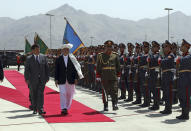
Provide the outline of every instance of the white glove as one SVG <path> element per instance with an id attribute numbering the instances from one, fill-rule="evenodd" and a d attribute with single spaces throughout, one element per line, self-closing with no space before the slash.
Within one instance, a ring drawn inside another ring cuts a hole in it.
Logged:
<path id="1" fill-rule="evenodd" d="M 148 72 L 146 72 L 145 75 L 146 78 L 148 76 Z"/>
<path id="2" fill-rule="evenodd" d="M 120 81 L 120 77 L 118 77 L 118 83 Z"/>
<path id="3" fill-rule="evenodd" d="M 101 78 L 96 78 L 96 80 L 97 82 L 101 82 Z"/>
<path id="4" fill-rule="evenodd" d="M 122 74 L 124 74 L 124 68 L 122 71 Z"/>

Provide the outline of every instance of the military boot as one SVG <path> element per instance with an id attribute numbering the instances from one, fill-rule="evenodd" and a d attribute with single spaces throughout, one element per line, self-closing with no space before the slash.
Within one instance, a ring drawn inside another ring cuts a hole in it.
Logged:
<path id="1" fill-rule="evenodd" d="M 171 114 L 172 112 L 172 106 L 167 106 L 169 107 L 165 106 L 165 109 L 162 111 L 159 112 L 162 114 Z"/>
<path id="2" fill-rule="evenodd" d="M 177 104 L 178 103 L 178 99 L 176 91 L 174 94 L 173 104 Z"/>
<path id="3" fill-rule="evenodd" d="M 159 106 L 157 105 L 154 105 L 148 109 L 152 110 L 159 110 Z"/>
<path id="4" fill-rule="evenodd" d="M 184 120 L 189 120 L 189 110 L 187 109 L 182 109 L 182 114 L 181 115 L 176 117 L 177 119 Z"/>
<path id="5" fill-rule="evenodd" d="M 160 106 L 159 108 L 159 100 L 155 100 L 154 98 L 154 105 L 148 109 L 153 110 L 159 110 Z"/>
<path id="6" fill-rule="evenodd" d="M 112 104 L 113 110 L 118 110 L 119 109 L 117 105 L 117 102 L 114 102 L 113 100 Z"/>
<path id="7" fill-rule="evenodd" d="M 108 111 L 108 102 L 107 102 L 105 103 L 104 104 L 104 111 Z"/>
<path id="8" fill-rule="evenodd" d="M 144 101 L 145 102 L 141 105 L 139 106 L 144 107 L 149 107 L 150 105 L 150 100 L 149 100 L 145 98 Z"/>
<path id="9" fill-rule="evenodd" d="M 136 101 L 132 102 L 132 104 L 141 104 L 142 101 L 141 100 L 140 94 L 139 96 L 137 93 L 136 97 Z"/>
<path id="10" fill-rule="evenodd" d="M 118 99 L 119 100 L 126 99 L 126 97 L 121 95 Z"/>
<path id="11" fill-rule="evenodd" d="M 159 110 L 160 106 L 159 108 L 159 102 L 155 101 L 154 100 L 154 105 L 148 109 L 153 110 Z"/>
<path id="12" fill-rule="evenodd" d="M 133 92 L 129 92 L 131 93 L 128 93 L 128 98 L 123 101 L 128 102 L 134 101 L 133 100 Z"/>

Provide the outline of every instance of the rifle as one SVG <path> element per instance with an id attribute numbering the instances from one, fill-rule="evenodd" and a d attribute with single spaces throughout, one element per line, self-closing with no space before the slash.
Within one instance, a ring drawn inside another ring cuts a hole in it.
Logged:
<path id="1" fill-rule="evenodd" d="M 180 65 L 178 61 L 176 61 L 176 70 L 175 74 L 176 78 L 175 76 L 175 81 L 174 90 L 178 91 L 177 90 L 178 83 L 179 73 L 179 69 Z M 175 60 L 176 60 L 176 59 L 175 58 Z"/>
<path id="2" fill-rule="evenodd" d="M 150 64 L 150 56 L 148 54 L 147 59 L 147 67 L 145 77 L 145 86 L 148 87 L 149 81 L 150 69 L 149 70 Z"/>
<path id="3" fill-rule="evenodd" d="M 133 77 L 132 68 L 134 63 L 131 57 L 130 58 L 130 66 L 129 70 L 128 74 L 129 72 L 129 77 L 128 81 L 131 82 L 133 82 Z"/>
<path id="4" fill-rule="evenodd" d="M 139 73 L 140 63 L 140 56 L 138 56 L 137 59 L 137 65 L 135 66 L 136 70 L 134 82 L 138 82 Z"/>

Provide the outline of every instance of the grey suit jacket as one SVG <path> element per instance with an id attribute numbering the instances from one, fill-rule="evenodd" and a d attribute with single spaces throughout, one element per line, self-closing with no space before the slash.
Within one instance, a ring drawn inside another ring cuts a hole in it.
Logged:
<path id="1" fill-rule="evenodd" d="M 39 81 L 39 78 L 44 85 L 49 79 L 49 73 L 48 64 L 45 56 L 41 54 L 39 54 L 39 63 L 36 62 L 35 57 L 34 55 L 31 55 L 27 57 L 25 65 L 25 69 L 24 74 L 25 80 L 29 80 L 29 83 L 32 84 L 37 84 L 35 83 Z"/>

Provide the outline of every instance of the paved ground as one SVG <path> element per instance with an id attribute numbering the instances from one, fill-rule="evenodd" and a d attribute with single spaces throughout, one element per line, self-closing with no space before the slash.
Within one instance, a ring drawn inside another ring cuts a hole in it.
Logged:
<path id="1" fill-rule="evenodd" d="M 31 131 L 86 131 L 96 131 L 100 130 L 105 131 L 123 131 L 127 130 L 132 131 L 159 131 L 163 130 L 174 131 L 187 131 L 191 130 L 191 120 L 185 121 L 176 120 L 175 117 L 180 114 L 180 110 L 177 104 L 173 106 L 173 111 L 172 115 L 165 116 L 158 113 L 160 111 L 152 112 L 145 108 L 140 108 L 130 103 L 124 103 L 123 101 L 119 101 L 119 111 L 112 111 L 111 106 L 111 101 L 109 104 L 109 111 L 103 113 L 107 116 L 115 120 L 117 122 L 107 122 L 85 123 L 62 123 L 50 124 L 45 121 L 41 116 L 36 115 L 32 115 L 32 112 L 25 108 L 10 102 L 0 99 L 0 131 L 20 131 L 24 130 Z M 76 93 L 74 99 L 98 111 L 103 112 L 103 107 L 100 94 L 80 87 L 76 87 Z M 54 80 L 50 80 L 47 84 L 47 86 L 53 89 L 58 91 L 54 84 Z M 0 84 L 14 89 L 14 87 L 5 79 L 3 83 Z M 23 69 L 21 69 L 20 73 L 23 73 Z M 165 109 L 162 105 L 161 110 Z M 10 67 L 13 69 L 15 67 Z"/>

